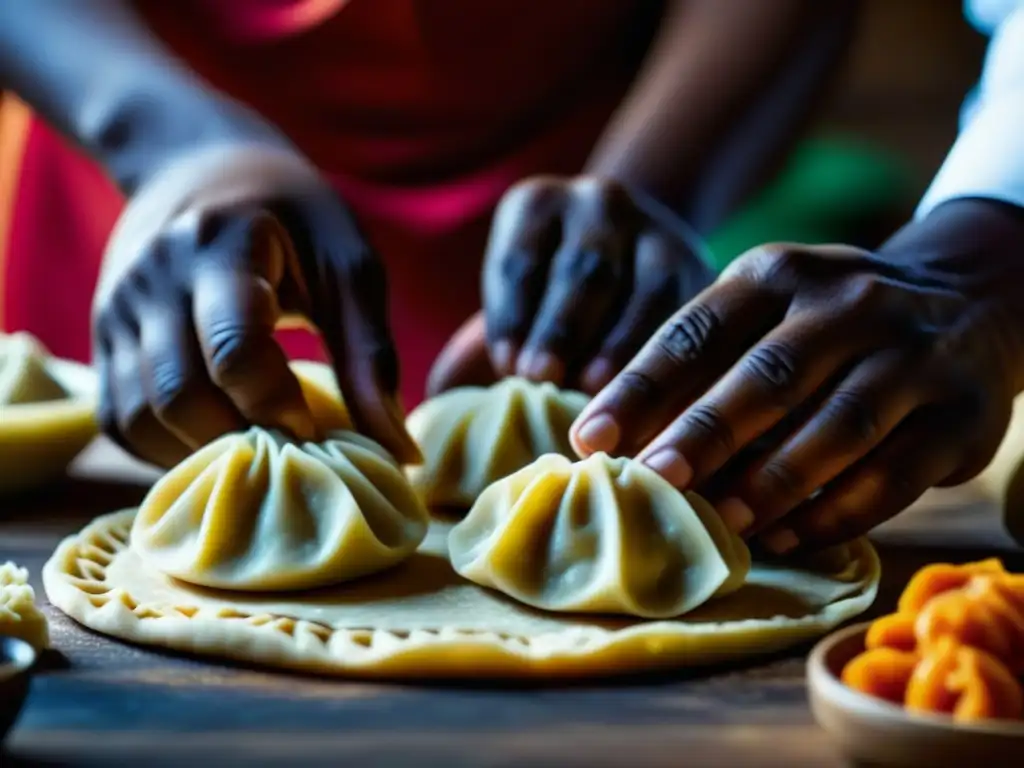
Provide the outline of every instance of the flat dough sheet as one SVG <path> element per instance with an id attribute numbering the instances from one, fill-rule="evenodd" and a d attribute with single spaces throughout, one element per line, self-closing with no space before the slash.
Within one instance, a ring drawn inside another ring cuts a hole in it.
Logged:
<path id="1" fill-rule="evenodd" d="M 663 668 L 690 668 L 772 653 L 814 638 L 863 612 L 873 602 L 881 573 L 877 554 L 865 539 L 851 545 L 852 558 L 841 573 L 823 574 L 755 564 L 746 586 L 679 619 L 655 621 L 542 613 L 465 581 L 454 572 L 446 556 L 449 524 L 434 520 L 427 539 L 411 559 L 389 571 L 338 587 L 283 595 L 229 593 L 189 586 L 148 568 L 127 545 L 135 509 L 99 517 L 79 533 L 64 540 L 44 568 L 43 579 L 49 601 L 76 620 L 94 630 L 126 641 L 283 668 L 347 676 L 403 678 L 446 677 L 584 677 Z"/>

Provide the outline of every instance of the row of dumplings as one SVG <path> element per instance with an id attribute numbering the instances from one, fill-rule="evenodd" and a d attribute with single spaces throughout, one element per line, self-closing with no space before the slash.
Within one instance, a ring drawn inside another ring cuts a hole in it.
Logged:
<path id="1" fill-rule="evenodd" d="M 295 367 L 318 422 L 332 425 L 326 441 L 299 444 L 279 433 L 258 428 L 221 438 L 192 455 L 158 481 L 140 508 L 132 532 L 132 547 L 151 566 L 184 582 L 225 590 L 258 591 L 302 590 L 331 585 L 391 568 L 414 554 L 428 532 L 430 507 L 470 509 L 448 538 L 451 564 L 461 576 L 533 607 L 556 612 L 616 613 L 649 618 L 675 617 L 743 585 L 751 562 L 746 545 L 727 530 L 711 507 L 698 496 L 680 493 L 645 465 L 601 454 L 574 463 L 568 440 L 569 427 L 586 402 L 584 395 L 512 378 L 489 388 L 458 389 L 427 402 L 409 416 L 410 431 L 423 450 L 424 464 L 404 470 L 381 446 L 349 429 L 333 385 L 317 366 Z"/>
<path id="2" fill-rule="evenodd" d="M 648 617 L 676 616 L 742 584 L 749 568 L 749 553 L 742 541 L 728 533 L 707 503 L 692 494 L 684 496 L 642 465 L 600 454 L 574 464 L 567 432 L 586 403 L 585 395 L 512 378 L 489 388 L 456 389 L 424 404 L 409 416 L 408 428 L 423 450 L 424 464 L 402 469 L 381 446 L 355 432 L 327 366 L 296 361 L 293 366 L 315 419 L 327 440 L 299 445 L 280 433 L 254 428 L 213 442 L 168 472 L 145 499 L 134 525 L 132 547 L 155 568 L 182 581 L 219 589 L 253 591 L 300 590 L 335 584 L 388 569 L 413 555 L 427 534 L 430 509 L 470 510 L 448 537 L 452 567 L 465 578 L 538 608 L 566 612 L 620 613 Z M 95 381 L 89 368 L 52 357 L 31 335 L 0 335 L 0 491 L 18 490 L 59 474 L 95 435 Z"/>

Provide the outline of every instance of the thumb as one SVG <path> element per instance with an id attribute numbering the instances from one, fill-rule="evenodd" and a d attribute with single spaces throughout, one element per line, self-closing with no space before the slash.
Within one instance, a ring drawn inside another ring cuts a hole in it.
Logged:
<path id="1" fill-rule="evenodd" d="M 498 377 L 493 367 L 487 348 L 484 317 L 482 312 L 478 312 L 466 321 L 450 339 L 433 364 L 427 382 L 427 396 L 432 397 L 450 389 L 467 386 L 488 386 L 496 382 Z"/>

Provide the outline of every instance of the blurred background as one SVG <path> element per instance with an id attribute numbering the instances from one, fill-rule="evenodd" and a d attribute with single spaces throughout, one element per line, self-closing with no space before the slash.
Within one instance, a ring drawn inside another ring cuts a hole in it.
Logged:
<path id="1" fill-rule="evenodd" d="M 979 79 L 987 41 L 966 21 L 960 0 L 865 0 L 856 36 L 844 64 L 807 140 L 798 147 L 775 185 L 710 239 L 716 262 L 720 267 L 744 250 L 767 241 L 833 242 L 839 239 L 863 247 L 876 246 L 911 216 L 918 200 L 955 140 L 962 101 Z"/>
<path id="2" fill-rule="evenodd" d="M 921 192 L 956 137 L 959 104 L 979 77 L 986 41 L 971 28 L 963 17 L 962 3 L 957 0 L 868 0 L 857 39 L 833 95 L 818 129 L 862 138 L 894 153 L 906 162 L 916 192 Z"/>

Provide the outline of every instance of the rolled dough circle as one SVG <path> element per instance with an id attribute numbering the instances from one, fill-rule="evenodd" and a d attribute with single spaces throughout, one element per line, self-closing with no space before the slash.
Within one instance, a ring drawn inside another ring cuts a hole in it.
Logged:
<path id="1" fill-rule="evenodd" d="M 755 564 L 744 588 L 677 619 L 656 621 L 542 613 L 464 580 L 455 573 L 447 559 L 448 524 L 436 520 L 416 555 L 389 571 L 332 588 L 282 595 L 223 592 L 186 585 L 147 567 L 128 545 L 135 509 L 103 515 L 61 543 L 43 570 L 43 583 L 51 603 L 88 628 L 125 641 L 287 669 L 357 677 L 400 678 L 446 678 L 587 677 L 665 668 L 688 668 L 732 661 L 779 651 L 821 635 L 868 609 L 875 596 L 881 570 L 876 552 L 865 539 L 850 544 L 851 558 L 836 572 L 822 573 Z"/>

